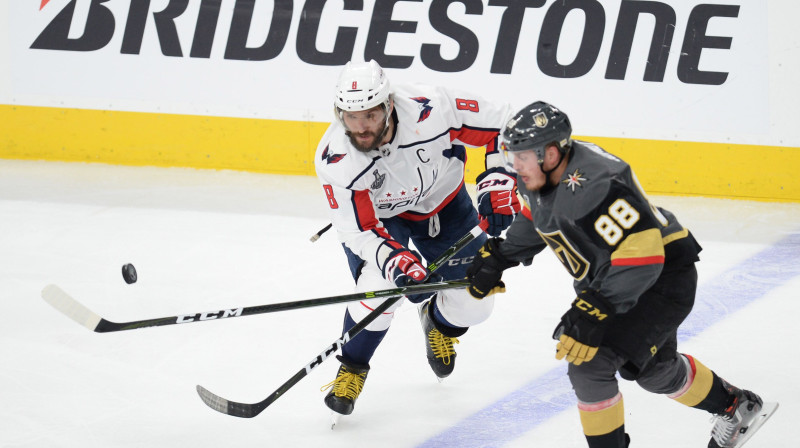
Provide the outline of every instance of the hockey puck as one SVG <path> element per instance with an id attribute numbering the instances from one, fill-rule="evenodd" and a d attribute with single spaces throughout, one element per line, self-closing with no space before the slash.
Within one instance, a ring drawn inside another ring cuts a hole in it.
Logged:
<path id="1" fill-rule="evenodd" d="M 134 284 L 137 280 L 137 272 L 135 268 L 132 264 L 129 263 L 122 266 L 122 275 L 124 279 L 127 284 Z"/>

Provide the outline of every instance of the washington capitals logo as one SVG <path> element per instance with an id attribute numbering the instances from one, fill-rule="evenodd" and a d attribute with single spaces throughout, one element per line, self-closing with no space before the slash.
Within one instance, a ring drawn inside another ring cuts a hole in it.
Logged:
<path id="1" fill-rule="evenodd" d="M 423 121 L 429 117 L 433 107 L 429 105 L 430 99 L 423 97 L 417 97 L 413 98 L 410 98 L 420 104 L 421 111 L 419 116 L 418 123 Z"/>
<path id="2" fill-rule="evenodd" d="M 562 180 L 562 184 L 563 182 L 569 190 L 570 189 L 574 192 L 576 191 L 576 187 L 582 187 L 584 186 L 580 183 L 589 180 L 584 177 L 583 178 L 584 174 L 580 173 L 577 168 L 572 174 L 567 175 L 566 179 Z"/>
<path id="3" fill-rule="evenodd" d="M 335 154 L 329 153 L 329 147 L 326 147 L 321 156 L 321 160 L 326 160 L 328 165 L 329 164 L 336 163 L 342 160 L 346 155 L 347 154 Z"/>

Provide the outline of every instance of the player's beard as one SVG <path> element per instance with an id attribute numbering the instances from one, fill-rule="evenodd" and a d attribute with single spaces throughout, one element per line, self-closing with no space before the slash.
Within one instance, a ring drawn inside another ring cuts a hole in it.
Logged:
<path id="1" fill-rule="evenodd" d="M 377 132 L 370 132 L 354 133 L 351 131 L 346 131 L 346 134 L 349 138 L 352 145 L 358 150 L 362 152 L 369 152 L 379 147 L 383 138 L 384 138 L 387 132 L 388 128 L 385 123 L 384 123 L 381 129 Z M 363 137 L 365 136 L 372 136 L 372 137 L 367 144 L 361 144 L 355 137 Z"/>

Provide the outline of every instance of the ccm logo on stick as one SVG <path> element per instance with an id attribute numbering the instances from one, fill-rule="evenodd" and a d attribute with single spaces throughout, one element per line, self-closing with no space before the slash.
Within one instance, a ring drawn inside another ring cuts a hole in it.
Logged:
<path id="1" fill-rule="evenodd" d="M 331 355 L 337 351 L 345 344 L 351 339 L 349 333 L 345 333 L 341 338 L 337 340 L 316 357 L 312 362 L 308 364 L 305 368 L 306 374 L 310 373 L 312 369 L 319 365 L 326 359 Z"/>
<path id="2" fill-rule="evenodd" d="M 235 309 L 215 311 L 211 312 L 199 313 L 191 315 L 182 315 L 177 317 L 176 323 L 182 323 L 220 319 L 231 317 L 237 317 L 242 316 L 243 308 L 239 308 Z"/>

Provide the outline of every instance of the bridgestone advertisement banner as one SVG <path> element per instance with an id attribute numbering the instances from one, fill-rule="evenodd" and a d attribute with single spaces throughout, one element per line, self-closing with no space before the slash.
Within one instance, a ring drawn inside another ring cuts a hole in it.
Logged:
<path id="1" fill-rule="evenodd" d="M 13 0 L 0 5 L 4 34 L 0 50 L 4 68 L 0 80 L 0 103 L 22 105 L 325 122 L 331 120 L 332 94 L 338 72 L 348 60 L 377 60 L 387 71 L 392 83 L 439 84 L 464 89 L 519 107 L 538 99 L 549 101 L 569 113 L 583 135 L 756 144 L 786 144 L 770 129 L 769 100 L 769 27 L 766 1 L 703 1 L 483 0 Z"/>

